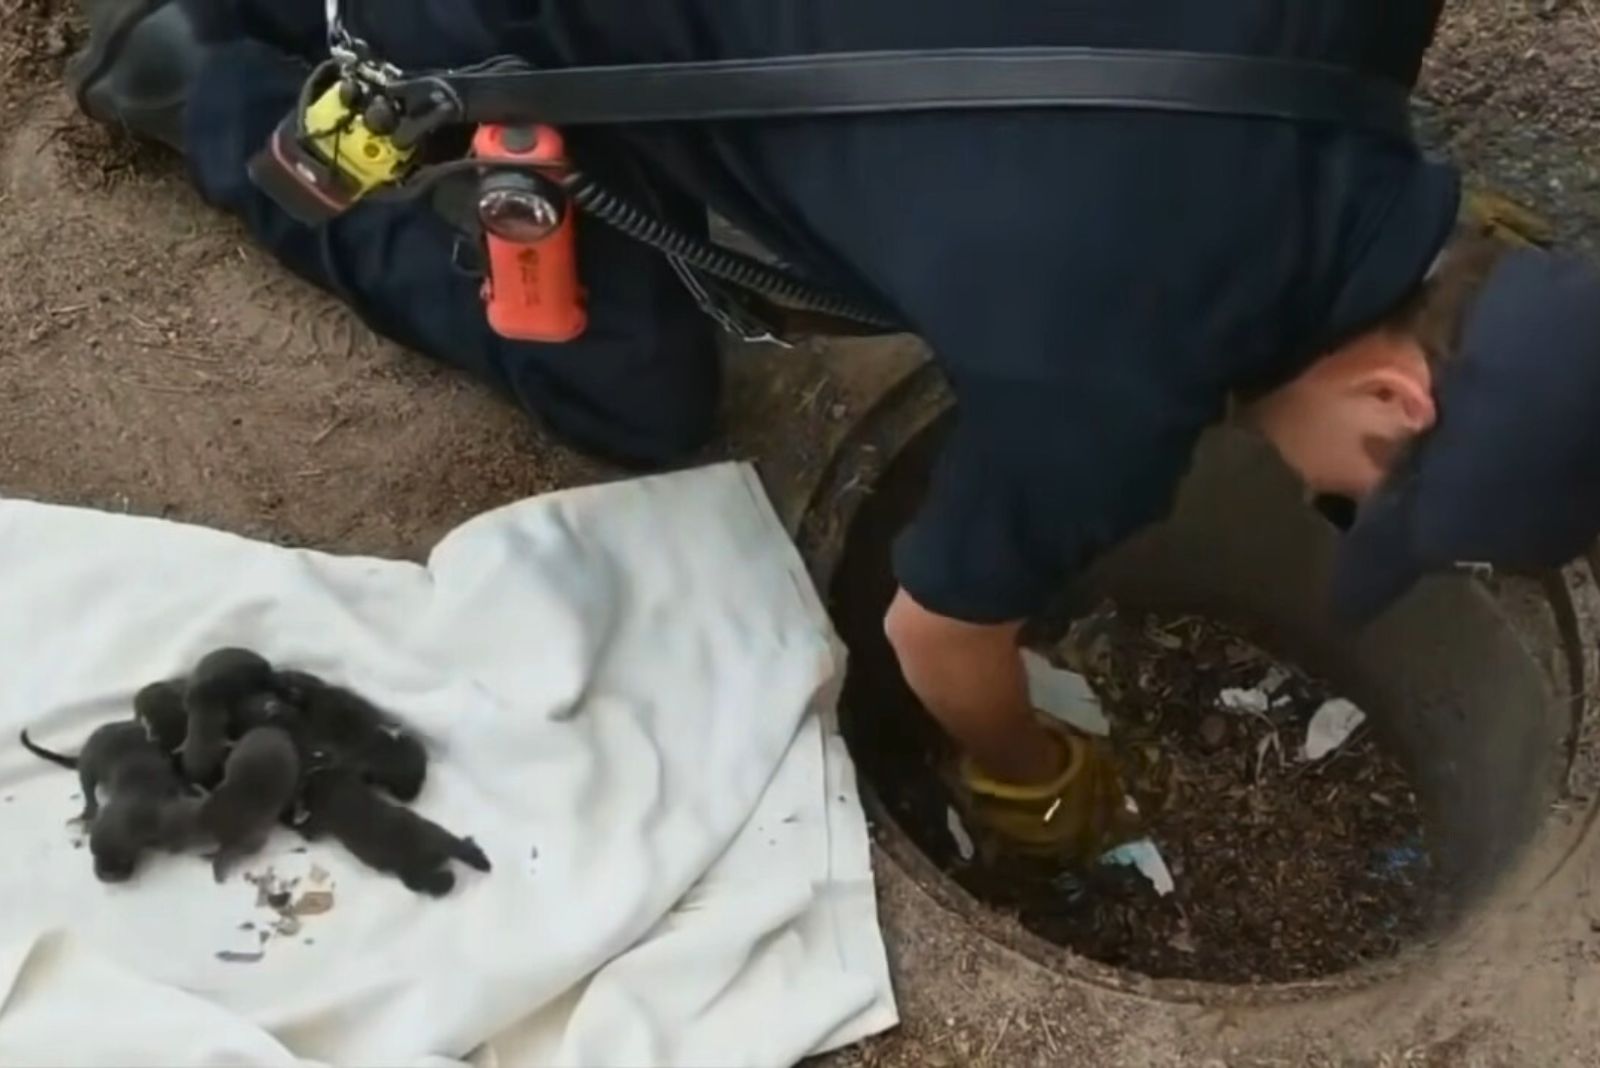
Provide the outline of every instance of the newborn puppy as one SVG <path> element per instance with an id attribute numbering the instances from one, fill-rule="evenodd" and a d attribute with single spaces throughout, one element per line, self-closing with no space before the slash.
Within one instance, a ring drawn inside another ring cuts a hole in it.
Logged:
<path id="1" fill-rule="evenodd" d="M 177 854 L 200 843 L 196 823 L 200 799 L 183 793 L 183 783 L 172 770 L 171 759 L 163 755 L 162 766 L 169 777 L 168 786 L 160 791 L 160 799 L 156 800 L 157 789 L 153 777 L 133 789 L 122 791 L 108 790 L 109 799 L 90 826 L 89 845 L 97 877 L 104 882 L 121 882 L 130 879 L 136 872 L 143 853 L 151 848 Z"/>
<path id="2" fill-rule="evenodd" d="M 409 802 L 419 797 L 425 780 L 427 763 L 426 750 L 416 736 L 397 726 L 379 728 L 364 747 L 350 754 L 350 759 L 360 769 L 365 780 L 382 787 L 398 800 Z"/>
<path id="3" fill-rule="evenodd" d="M 333 758 L 357 769 L 366 780 L 382 787 L 399 800 L 410 801 L 419 796 L 426 778 L 427 754 L 422 742 L 394 717 L 351 690 L 330 684 L 308 672 L 284 671 L 277 674 L 281 694 L 300 709 L 307 745 L 328 751 Z"/>
<path id="4" fill-rule="evenodd" d="M 196 819 L 197 830 L 217 843 L 217 851 L 212 861 L 215 881 L 223 882 L 235 862 L 262 849 L 281 815 L 292 806 L 300 778 L 301 764 L 296 745 L 289 732 L 278 726 L 258 726 L 243 735 L 228 754 L 221 783 L 201 802 Z"/>
<path id="5" fill-rule="evenodd" d="M 274 674 L 269 662 L 250 650 L 224 647 L 203 657 L 192 674 L 185 691 L 186 731 L 182 746 L 182 764 L 185 775 L 198 785 L 212 782 L 221 767 L 231 731 L 240 715 L 240 707 L 246 699 L 256 694 L 273 692 Z"/>
<path id="6" fill-rule="evenodd" d="M 279 728 L 294 736 L 306 732 L 298 708 L 274 691 L 264 691 L 252 694 L 237 704 L 229 723 L 229 735 L 235 737 L 241 737 L 257 728 L 269 726 Z"/>
<path id="7" fill-rule="evenodd" d="M 145 850 L 155 848 L 177 851 L 187 845 L 187 829 L 196 801 L 184 796 L 184 786 L 172 767 L 171 760 L 147 734 L 144 725 L 136 720 L 102 726 L 90 735 L 78 757 L 67 757 L 39 747 L 22 732 L 22 744 L 31 752 L 56 764 L 78 770 L 84 798 L 84 810 L 79 819 L 91 821 L 89 841 L 97 877 L 109 883 L 131 879 Z M 103 806 L 99 803 L 98 788 L 104 787 L 108 798 Z"/>
<path id="8" fill-rule="evenodd" d="M 440 897 L 454 889 L 455 875 L 448 863 L 454 858 L 483 873 L 491 870 L 490 861 L 471 838 L 460 838 L 407 808 L 388 802 L 373 791 L 353 768 L 339 766 L 311 771 L 304 786 L 305 818 L 298 827 L 309 841 L 327 834 L 342 843 L 353 855 L 372 868 L 398 876 L 408 889 Z"/>
<path id="9" fill-rule="evenodd" d="M 187 732 L 187 713 L 184 701 L 184 682 L 180 678 L 148 684 L 134 696 L 134 715 L 144 726 L 149 736 L 165 752 L 176 755 L 181 748 Z"/>
<path id="10" fill-rule="evenodd" d="M 104 782 L 109 788 L 119 769 L 126 763 L 139 761 L 145 752 L 154 747 L 143 725 L 136 720 L 104 724 L 91 733 L 77 756 L 66 756 L 41 747 L 30 739 L 25 729 L 21 731 L 20 740 L 25 749 L 39 757 L 64 768 L 78 772 L 84 807 L 77 821 L 87 822 L 96 818 L 99 806 L 97 786 Z"/>

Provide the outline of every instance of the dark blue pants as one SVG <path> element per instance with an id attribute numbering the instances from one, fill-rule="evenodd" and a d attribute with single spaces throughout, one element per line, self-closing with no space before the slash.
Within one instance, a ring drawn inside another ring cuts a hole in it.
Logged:
<path id="1" fill-rule="evenodd" d="M 291 219 L 249 181 L 246 164 L 292 107 L 310 59 L 326 58 L 322 0 L 190 0 L 215 44 L 194 91 L 186 118 L 185 147 L 192 179 L 206 200 L 241 218 L 258 241 L 294 272 L 341 297 L 378 333 L 490 383 L 571 443 L 607 458 L 635 465 L 663 465 L 681 459 L 712 436 L 719 396 L 719 367 L 711 328 L 663 257 L 593 221 L 579 219 L 578 256 L 589 299 L 590 326 L 582 337 L 564 345 L 546 345 L 506 341 L 487 328 L 477 281 L 451 266 L 455 232 L 422 201 L 409 204 L 364 203 L 334 222 L 313 229 Z M 357 6 L 352 26 L 390 60 L 405 66 L 450 66 L 512 51 L 524 27 L 495 21 L 490 0 L 385 0 Z M 593 137 L 572 140 L 572 154 L 585 169 L 636 198 L 645 195 L 639 170 L 618 146 Z M 663 188 L 648 191 L 679 225 L 704 228 L 704 212 Z"/>

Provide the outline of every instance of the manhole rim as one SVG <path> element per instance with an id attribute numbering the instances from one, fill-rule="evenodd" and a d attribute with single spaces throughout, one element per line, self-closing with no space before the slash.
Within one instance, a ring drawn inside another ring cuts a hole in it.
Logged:
<path id="1" fill-rule="evenodd" d="M 1431 934 L 1388 958 L 1317 979 L 1247 985 L 1160 978 L 1098 962 L 1040 937 L 971 894 L 922 851 L 868 780 L 858 786 L 877 847 L 937 906 L 989 940 L 1063 976 L 1121 994 L 1180 1004 L 1263 1007 L 1367 990 L 1415 972 L 1465 938 L 1474 920 L 1493 912 L 1509 886 L 1544 888 L 1566 870 L 1600 830 L 1600 796 L 1587 797 L 1573 820 L 1546 819 L 1488 891 Z M 818 588 L 827 599 L 849 529 L 864 498 L 901 450 L 952 408 L 952 399 L 938 368 L 924 364 L 886 391 L 837 445 L 804 504 L 796 529 L 796 542 Z M 1542 584 L 1554 618 L 1561 663 L 1549 669 L 1534 657 L 1556 700 L 1573 708 L 1570 742 L 1561 779 L 1563 794 L 1586 724 L 1600 715 L 1595 698 L 1600 645 L 1589 621 L 1600 618 L 1600 545 L 1588 558 L 1573 565 L 1589 578 L 1583 584 L 1592 603 L 1588 612 L 1578 611 L 1573 577 L 1545 576 Z"/>

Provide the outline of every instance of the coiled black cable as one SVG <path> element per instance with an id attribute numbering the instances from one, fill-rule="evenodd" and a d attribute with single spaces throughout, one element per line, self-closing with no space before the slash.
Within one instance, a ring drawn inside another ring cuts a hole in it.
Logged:
<path id="1" fill-rule="evenodd" d="M 846 320 L 884 332 L 899 332 L 905 325 L 866 303 L 819 287 L 782 269 L 686 233 L 612 191 L 577 169 L 558 176 L 542 166 L 501 160 L 483 161 L 468 159 L 427 166 L 402 185 L 376 191 L 369 195 L 370 200 L 395 202 L 416 200 L 456 174 L 496 169 L 526 169 L 557 181 L 577 208 L 626 235 L 711 277 L 797 309 Z"/>
<path id="2" fill-rule="evenodd" d="M 794 307 L 889 331 L 899 330 L 902 325 L 863 302 L 825 290 L 777 268 L 688 234 L 621 197 L 581 171 L 574 169 L 561 177 L 560 182 L 575 206 L 629 237 L 714 278 Z"/>

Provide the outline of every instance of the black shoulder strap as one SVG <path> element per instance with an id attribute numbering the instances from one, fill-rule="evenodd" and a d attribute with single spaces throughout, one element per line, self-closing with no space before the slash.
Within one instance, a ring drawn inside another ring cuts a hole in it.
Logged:
<path id="1" fill-rule="evenodd" d="M 1266 57 L 1084 48 L 1019 48 L 831 54 L 749 60 L 539 70 L 493 66 L 418 79 L 454 95 L 460 121 L 468 123 L 546 123 L 571 126 L 982 109 L 1057 108 L 1133 109 L 1249 117 L 1342 126 L 1393 138 L 1410 139 L 1409 90 L 1399 84 L 1339 66 Z"/>

